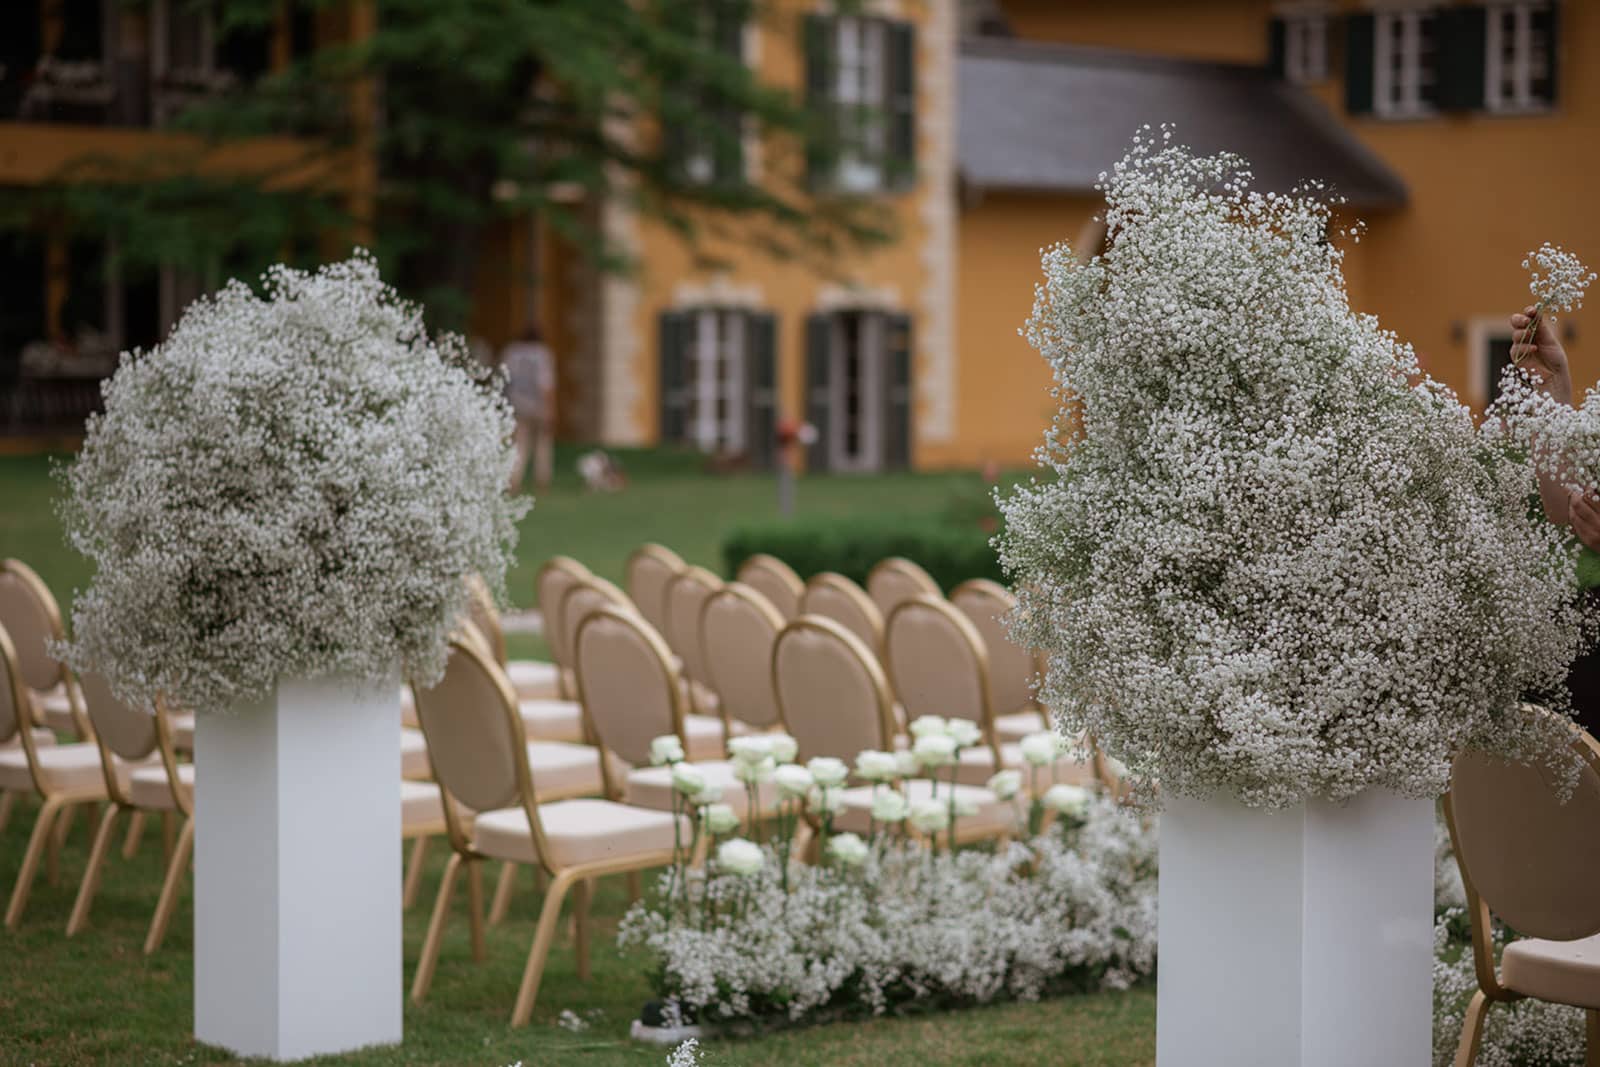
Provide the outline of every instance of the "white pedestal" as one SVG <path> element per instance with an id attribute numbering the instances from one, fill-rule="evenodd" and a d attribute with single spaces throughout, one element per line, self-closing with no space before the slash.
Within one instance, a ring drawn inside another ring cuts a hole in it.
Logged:
<path id="1" fill-rule="evenodd" d="M 400 717 L 396 682 L 360 689 L 345 681 L 282 682 L 275 696 L 228 714 L 199 715 L 196 728 L 195 941 L 195 1037 L 244 1055 L 288 1060 L 402 1040 Z"/>
<path id="2" fill-rule="evenodd" d="M 1166 799 L 1160 827 L 1157 1060 L 1160 1067 L 1347 1067 L 1425 1067 L 1430 1061 L 1434 803 L 1372 790 L 1341 806 L 1319 801 L 1269 814 L 1229 800 Z"/>

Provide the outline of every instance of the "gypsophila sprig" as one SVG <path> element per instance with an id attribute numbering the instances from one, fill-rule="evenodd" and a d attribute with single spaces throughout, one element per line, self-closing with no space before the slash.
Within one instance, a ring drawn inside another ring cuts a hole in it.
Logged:
<path id="1" fill-rule="evenodd" d="M 1584 294 L 1588 286 L 1596 280 L 1596 274 L 1589 271 L 1575 255 L 1547 242 L 1537 250 L 1529 253 L 1522 263 L 1523 268 L 1531 271 L 1530 292 L 1535 297 L 1537 307 L 1566 313 L 1581 308 Z"/>
<path id="2" fill-rule="evenodd" d="M 1330 207 L 1311 196 L 1256 192 L 1238 156 L 1195 157 L 1164 132 L 1143 134 L 1104 182 L 1108 248 L 1084 262 L 1063 245 L 1048 251 L 1028 336 L 1053 367 L 1064 406 L 1040 460 L 1053 473 L 1006 498 L 1000 553 L 1021 598 L 1016 638 L 1050 657 L 1041 695 L 1069 736 L 1085 732 L 1141 779 L 1184 794 L 1233 793 L 1251 805 L 1282 806 L 1307 797 L 1345 798 L 1378 785 L 1424 797 L 1444 791 L 1453 754 L 1467 744 L 1559 760 L 1560 740 L 1518 704 L 1525 692 L 1563 701 L 1565 670 L 1581 646 L 1581 610 L 1572 595 L 1575 555 L 1550 524 L 1529 517 L 1532 473 L 1496 435 L 1480 435 L 1466 406 L 1421 373 L 1411 348 L 1349 305 Z"/>
<path id="3" fill-rule="evenodd" d="M 381 279 L 371 255 L 361 253 L 311 274 L 280 266 L 266 273 L 263 297 L 237 281 L 190 306 L 163 345 L 127 356 L 105 388 L 105 412 L 90 421 L 83 449 L 67 470 L 64 516 L 71 543 L 95 565 L 92 583 L 75 601 L 70 662 L 102 673 L 121 693 L 146 699 L 160 695 L 203 713 L 259 697 L 284 677 L 349 676 L 377 682 L 403 672 L 426 685 L 443 674 L 447 638 L 466 606 L 466 578 L 476 573 L 500 590 L 525 504 L 506 498 L 512 417 L 492 378 L 473 370 L 460 337 L 428 337 L 419 307 L 403 302 Z"/>

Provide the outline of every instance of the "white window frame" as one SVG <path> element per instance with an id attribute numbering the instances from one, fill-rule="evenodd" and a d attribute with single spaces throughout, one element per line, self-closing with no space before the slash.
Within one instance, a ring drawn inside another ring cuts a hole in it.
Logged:
<path id="1" fill-rule="evenodd" d="M 686 362 L 692 399 L 687 428 L 690 440 L 700 451 L 738 453 L 745 451 L 747 433 L 745 413 L 746 339 L 750 315 L 744 310 L 721 307 L 704 307 L 691 310 L 694 326 Z"/>
<path id="2" fill-rule="evenodd" d="M 1296 84 L 1311 84 L 1323 82 L 1329 77 L 1329 15 L 1324 11 L 1295 11 L 1282 14 L 1284 33 L 1284 77 Z"/>
<path id="3" fill-rule="evenodd" d="M 1534 95 L 1533 86 L 1539 78 L 1548 76 L 1553 56 L 1535 56 L 1536 36 L 1533 26 L 1533 14 L 1549 7 L 1548 2 L 1514 2 L 1490 3 L 1486 10 L 1487 27 L 1485 85 L 1485 107 L 1493 113 L 1523 113 L 1547 110 L 1551 103 Z"/>
<path id="4" fill-rule="evenodd" d="M 886 315 L 873 309 L 856 308 L 837 312 L 833 314 L 829 374 L 829 466 L 831 470 L 846 473 L 867 473 L 881 471 L 885 462 L 882 419 L 887 351 Z M 846 335 L 846 317 L 857 319 L 858 387 L 861 401 L 858 449 L 852 455 L 847 449 L 847 425 L 846 392 L 851 384 L 847 378 L 849 344 Z"/>
<path id="5" fill-rule="evenodd" d="M 1426 69 L 1423 62 L 1423 23 L 1435 13 L 1431 9 L 1417 7 L 1376 11 L 1374 27 L 1374 113 L 1382 117 L 1393 118 L 1424 117 L 1435 113 L 1434 107 L 1423 99 Z"/>
<path id="6" fill-rule="evenodd" d="M 841 191 L 851 193 L 879 192 L 887 187 L 887 116 L 889 108 L 888 58 L 889 36 L 887 24 L 879 18 L 852 15 L 836 17 L 833 28 L 835 70 L 834 103 L 841 120 L 848 119 L 853 127 L 845 137 L 835 171 L 834 184 Z"/>

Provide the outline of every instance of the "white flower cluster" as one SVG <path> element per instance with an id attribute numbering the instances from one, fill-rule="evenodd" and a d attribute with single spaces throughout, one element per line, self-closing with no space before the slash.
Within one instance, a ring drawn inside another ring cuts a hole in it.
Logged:
<path id="1" fill-rule="evenodd" d="M 68 498 L 63 511 L 72 544 L 95 564 L 93 583 L 75 602 L 70 660 L 103 673 L 124 695 L 162 696 L 199 711 L 221 710 L 268 691 L 280 678 L 350 675 L 375 681 L 393 676 L 397 666 L 422 683 L 435 681 L 443 671 L 447 637 L 466 607 L 466 577 L 476 574 L 500 589 L 524 506 L 503 493 L 511 461 L 511 413 L 491 380 L 474 373 L 460 337 L 429 338 L 420 312 L 382 282 L 374 259 L 362 253 L 310 275 L 281 266 L 267 272 L 263 298 L 238 281 L 190 306 L 166 342 L 150 352 L 129 354 L 105 388 L 105 413 L 91 420 L 83 448 L 66 473 Z"/>
<path id="2" fill-rule="evenodd" d="M 1530 290 L 1540 309 L 1568 312 L 1581 308 L 1584 294 L 1588 286 L 1596 280 L 1596 274 L 1587 270 L 1582 262 L 1574 255 L 1555 245 L 1546 243 L 1537 250 L 1529 253 L 1522 263 L 1523 268 L 1531 272 Z"/>
<path id="3" fill-rule="evenodd" d="M 1536 758 L 1559 750 L 1555 732 L 1519 704 L 1528 692 L 1561 706 L 1567 667 L 1581 647 L 1582 611 L 1572 595 L 1576 555 L 1552 525 L 1529 517 L 1533 476 L 1496 435 L 1480 435 L 1469 412 L 1447 389 L 1422 376 L 1410 347 L 1349 306 L 1328 208 L 1310 197 L 1255 192 L 1239 157 L 1196 157 L 1162 133 L 1142 135 L 1104 183 L 1108 249 L 1084 263 L 1063 245 L 1047 251 L 1029 336 L 1055 370 L 1063 410 L 1040 459 L 1056 476 L 1020 488 L 1005 501 L 1000 553 L 1022 600 L 1015 636 L 1050 655 L 1042 696 L 1068 734 L 1086 732 L 1141 779 L 1190 796 L 1229 791 L 1252 805 L 1281 806 L 1309 797 L 1345 798 L 1377 785 L 1427 797 L 1444 791 L 1453 754 L 1469 743 Z"/>
<path id="4" fill-rule="evenodd" d="M 917 841 L 880 835 L 870 847 L 854 834 L 834 836 L 830 847 L 851 852 L 851 860 L 823 866 L 794 865 L 785 891 L 775 848 L 755 870 L 725 870 L 720 854 L 711 872 L 691 875 L 705 907 L 702 919 L 685 924 L 661 907 L 641 902 L 625 917 L 618 940 L 646 952 L 667 996 L 684 1014 L 705 1021 L 740 1018 L 801 1020 L 825 1012 L 877 1014 L 907 1002 L 975 1003 L 1006 996 L 1029 999 L 1057 991 L 1126 987 L 1155 968 L 1157 838 L 1136 812 L 1096 798 L 1085 807 L 1083 820 L 994 853 L 977 850 L 933 852 Z"/>

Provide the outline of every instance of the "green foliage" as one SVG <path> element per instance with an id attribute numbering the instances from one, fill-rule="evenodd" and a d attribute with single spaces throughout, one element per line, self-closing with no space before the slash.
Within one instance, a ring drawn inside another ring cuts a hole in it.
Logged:
<path id="1" fill-rule="evenodd" d="M 888 556 L 903 556 L 921 565 L 946 591 L 962 581 L 979 577 L 1004 580 L 989 534 L 978 525 L 953 525 L 933 519 L 845 518 L 822 517 L 748 525 L 734 530 L 723 542 L 723 563 L 729 577 L 747 557 L 766 552 L 785 561 L 804 578 L 823 571 L 834 571 L 861 583 L 875 564 Z"/>

